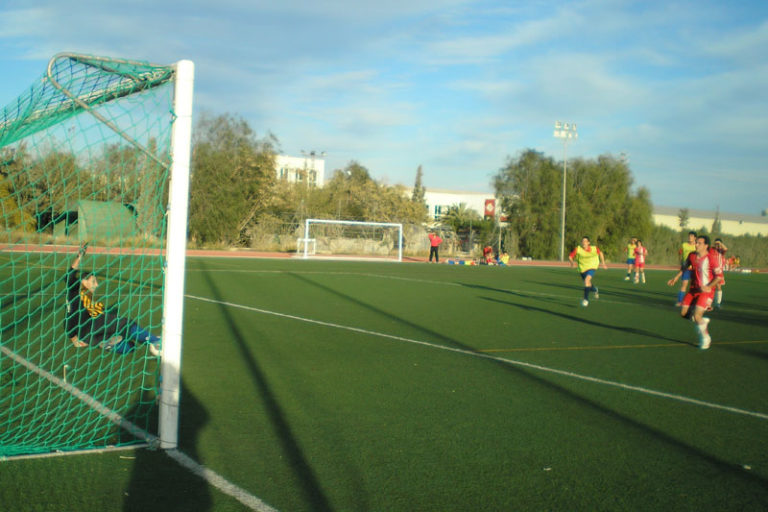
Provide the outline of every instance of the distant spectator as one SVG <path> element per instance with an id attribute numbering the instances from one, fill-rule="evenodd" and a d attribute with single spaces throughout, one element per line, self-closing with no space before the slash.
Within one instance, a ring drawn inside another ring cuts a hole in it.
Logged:
<path id="1" fill-rule="evenodd" d="M 439 263 L 439 247 L 443 240 L 434 232 L 430 232 L 428 236 L 430 243 L 430 247 L 429 262 L 432 263 L 433 254 L 436 263 Z"/>
<path id="2" fill-rule="evenodd" d="M 483 259 L 484 263 L 489 265 L 493 264 L 494 260 L 493 259 L 493 250 L 491 246 L 486 246 L 483 250 Z"/>

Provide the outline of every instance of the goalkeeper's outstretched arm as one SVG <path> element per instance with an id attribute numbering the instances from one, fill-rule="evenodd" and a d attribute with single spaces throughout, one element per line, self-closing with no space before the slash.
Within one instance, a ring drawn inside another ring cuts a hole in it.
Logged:
<path id="1" fill-rule="evenodd" d="M 82 257 L 87 253 L 88 242 L 83 242 L 80 246 L 76 257 L 70 267 L 74 270 L 78 270 L 79 268 Z"/>
<path id="2" fill-rule="evenodd" d="M 77 303 L 79 300 L 79 288 L 80 284 L 79 269 L 82 258 L 86 254 L 88 242 L 83 242 L 80 247 L 77 255 L 71 264 L 71 269 L 67 274 L 67 311 L 65 324 L 68 336 L 74 346 L 80 348 L 88 346 L 88 344 L 78 338 L 78 316 L 75 312 L 77 309 Z"/>

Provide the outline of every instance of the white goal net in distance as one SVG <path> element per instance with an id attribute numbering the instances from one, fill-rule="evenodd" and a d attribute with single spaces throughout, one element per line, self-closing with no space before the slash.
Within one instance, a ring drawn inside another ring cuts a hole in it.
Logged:
<path id="1" fill-rule="evenodd" d="M 299 238 L 297 242 L 297 254 L 305 259 L 312 257 L 321 258 L 336 258 L 366 260 L 402 261 L 403 253 L 403 225 L 399 223 L 391 223 L 320 219 L 306 219 L 303 238 Z"/>

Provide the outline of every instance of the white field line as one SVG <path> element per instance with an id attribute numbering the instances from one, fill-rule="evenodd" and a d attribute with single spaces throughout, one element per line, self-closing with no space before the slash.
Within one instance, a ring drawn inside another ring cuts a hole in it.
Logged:
<path id="1" fill-rule="evenodd" d="M 503 358 L 464 349 L 445 346 L 430 342 L 419 340 L 338 324 L 263 309 L 254 307 L 186 294 L 187 298 L 278 317 L 377 337 L 419 345 L 460 354 L 494 361 L 510 365 L 562 376 L 662 398 L 741 415 L 753 417 L 764 420 L 768 420 L 768 414 L 737 408 L 696 399 L 677 394 L 669 393 L 594 377 L 517 360 Z"/>
<path id="2" fill-rule="evenodd" d="M 327 275 L 357 277 L 364 277 L 411 282 L 453 287 L 463 287 L 468 285 L 458 282 L 452 281 L 420 279 L 400 276 L 383 275 L 374 273 L 337 271 L 330 272 L 324 271 L 297 271 L 275 270 L 231 269 L 222 268 L 214 269 L 188 269 L 187 272 L 215 272 L 257 274 L 285 274 L 308 275 Z M 555 298 L 571 300 L 577 303 L 581 300 L 581 289 L 574 284 L 574 295 L 558 294 L 525 290 L 497 288 L 496 291 L 530 296 Z M 610 292 L 603 294 L 603 298 L 598 300 L 603 303 L 636 305 L 636 303 L 611 297 Z M 676 295 L 676 288 L 670 288 L 670 299 L 668 303 L 670 311 L 672 309 Z M 739 307 L 738 311 L 743 312 L 764 314 L 766 311 L 743 307 Z M 665 308 L 665 304 L 659 303 L 652 307 Z M 628 289 L 638 289 L 629 286 Z"/>
<path id="3" fill-rule="evenodd" d="M 48 371 L 43 369 L 4 346 L 0 345 L 0 351 L 11 359 L 63 389 L 105 417 L 118 426 L 126 430 L 136 437 L 147 442 L 149 446 L 157 446 L 159 439 L 154 435 L 142 429 L 102 403 L 83 391 Z M 261 500 L 209 469 L 193 460 L 178 450 L 164 450 L 165 453 L 184 468 L 203 479 L 209 484 L 225 494 L 229 495 L 256 512 L 278 512 Z M 62 455 L 81 455 L 87 453 L 100 453 L 105 450 L 83 450 L 68 452 L 59 452 L 47 456 Z M 8 457 L 7 460 L 12 460 L 41 457 L 42 455 Z"/>
<path id="4" fill-rule="evenodd" d="M 175 450 L 166 450 L 166 454 L 182 466 L 222 492 L 237 499 L 240 502 L 252 510 L 259 512 L 277 512 L 277 510 L 271 507 L 261 500 L 228 481 L 213 471 L 198 463 L 182 452 L 174 449 Z"/>

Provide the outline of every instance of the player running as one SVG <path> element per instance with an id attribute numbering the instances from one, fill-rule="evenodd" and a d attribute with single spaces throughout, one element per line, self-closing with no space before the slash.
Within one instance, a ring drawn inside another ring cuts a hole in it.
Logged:
<path id="1" fill-rule="evenodd" d="M 721 268 L 725 269 L 727 260 L 725 255 L 728 249 L 720 238 L 716 238 L 713 245 L 713 249 L 718 253 L 720 260 Z M 718 284 L 715 294 L 713 307 L 716 309 L 720 309 L 722 302 L 723 292 L 722 288 L 725 283 L 724 275 L 721 283 Z"/>
<path id="2" fill-rule="evenodd" d="M 629 281 L 636 261 L 635 251 L 636 247 L 637 239 L 632 237 L 626 247 L 627 251 L 627 261 L 626 259 L 627 267 L 627 273 L 624 279 L 625 281 Z"/>
<path id="3" fill-rule="evenodd" d="M 711 306 L 715 289 L 723 280 L 722 270 L 718 253 L 709 247 L 710 241 L 708 237 L 703 235 L 696 238 L 695 243 L 696 250 L 690 254 L 676 275 L 668 281 L 668 286 L 673 286 L 686 270 L 690 271 L 691 281 L 690 289 L 682 299 L 681 317 L 688 318 L 690 307 L 694 307 L 692 319 L 695 323 L 699 337 L 699 348 L 705 350 L 710 347 L 711 339 L 707 329 L 710 319 L 703 316 L 707 308 Z"/>
<path id="4" fill-rule="evenodd" d="M 117 316 L 106 308 L 103 302 L 97 301 L 93 295 L 99 285 L 96 275 L 90 274 L 81 280 L 79 269 L 80 263 L 87 250 L 87 242 L 81 246 L 75 259 L 66 273 L 67 293 L 66 333 L 73 345 L 79 348 L 98 345 L 105 349 L 124 354 L 131 352 L 137 343 L 147 343 L 151 355 L 156 356 L 160 354 L 160 338 L 139 327 L 135 322 Z"/>
<path id="5" fill-rule="evenodd" d="M 688 234 L 688 238 L 686 242 L 682 243 L 679 252 L 678 250 L 681 260 L 681 266 L 684 267 L 689 254 L 695 252 L 696 248 L 695 244 L 696 240 L 696 232 L 690 231 Z M 676 306 L 680 307 L 689 285 L 690 277 L 690 272 L 686 270 L 682 273 L 681 287 L 678 293 Z"/>
<path id="6" fill-rule="evenodd" d="M 638 283 L 641 278 L 643 284 L 647 283 L 646 282 L 645 273 L 644 274 L 645 260 L 648 252 L 646 247 L 642 243 L 642 241 L 638 239 L 636 242 L 636 246 L 634 250 L 635 258 L 635 272 L 634 283 Z"/>
<path id="7" fill-rule="evenodd" d="M 584 236 L 581 241 L 581 245 L 575 248 L 569 255 L 569 260 L 571 269 L 576 261 L 578 265 L 578 270 L 584 282 L 584 293 L 581 305 L 585 308 L 589 303 L 589 293 L 594 291 L 594 298 L 599 300 L 599 292 L 598 288 L 592 285 L 592 280 L 596 270 L 600 264 L 607 270 L 607 266 L 604 259 L 604 255 L 597 246 L 591 246 L 589 237 Z"/>

